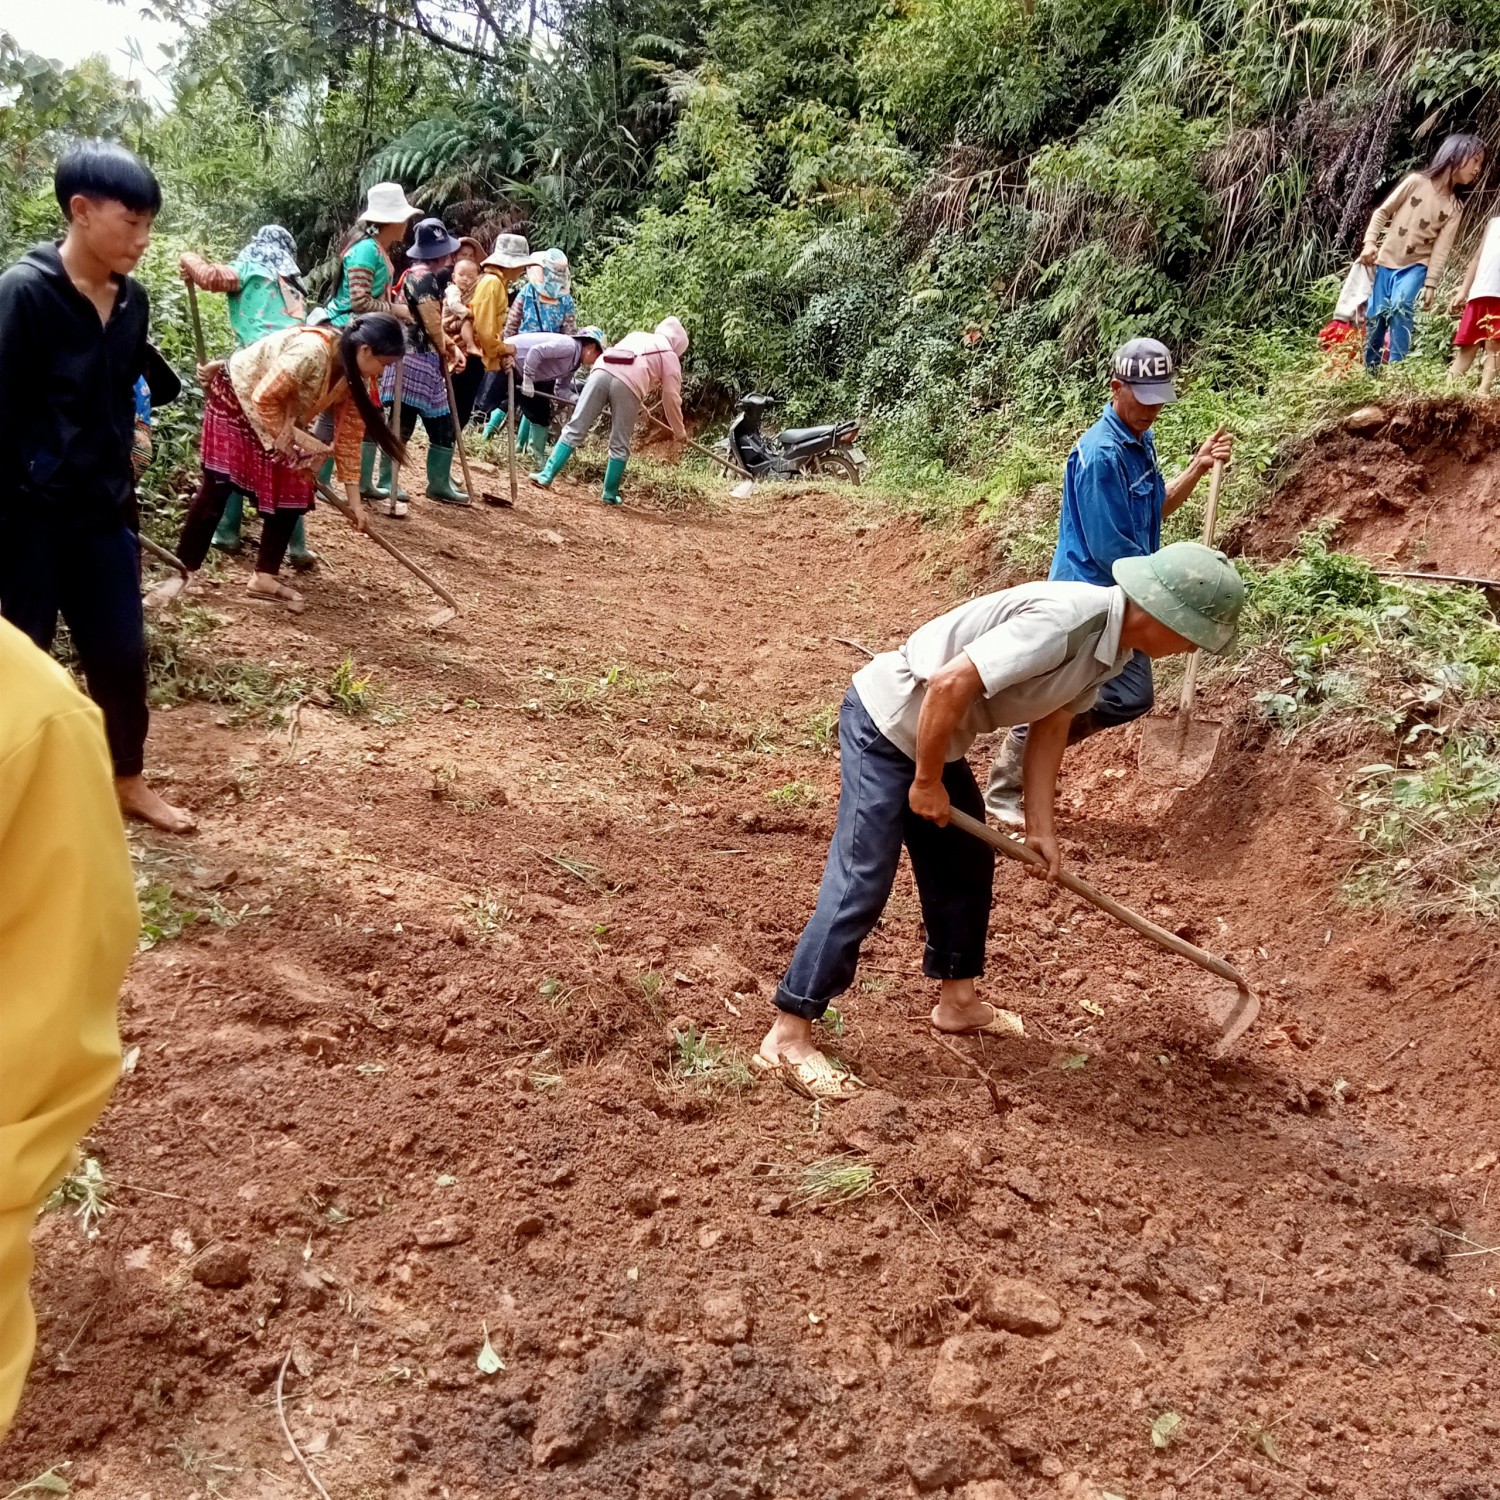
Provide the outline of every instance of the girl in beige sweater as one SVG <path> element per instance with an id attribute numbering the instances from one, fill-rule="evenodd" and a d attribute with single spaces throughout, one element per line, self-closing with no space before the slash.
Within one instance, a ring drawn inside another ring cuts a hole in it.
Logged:
<path id="1" fill-rule="evenodd" d="M 1367 314 L 1366 367 L 1376 370 L 1381 364 L 1388 333 L 1390 363 L 1402 361 L 1409 351 L 1416 306 L 1420 294 L 1424 311 L 1430 308 L 1462 217 L 1462 205 L 1454 189 L 1472 184 L 1484 166 L 1484 146 L 1475 135 L 1448 136 L 1426 169 L 1407 175 L 1372 214 L 1359 260 L 1376 271 Z"/>

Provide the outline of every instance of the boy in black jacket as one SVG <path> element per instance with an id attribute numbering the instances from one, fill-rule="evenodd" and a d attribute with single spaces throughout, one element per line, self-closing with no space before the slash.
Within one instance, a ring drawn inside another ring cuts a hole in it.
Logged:
<path id="1" fill-rule="evenodd" d="M 171 832 L 190 832 L 195 820 L 148 787 L 141 772 L 148 723 L 146 659 L 132 460 L 135 380 L 147 372 L 148 294 L 128 275 L 144 254 L 162 194 L 154 176 L 134 154 L 111 142 L 87 139 L 71 146 L 58 161 L 54 187 L 68 227 L 61 244 L 36 246 L 0 277 L 0 612 L 45 650 L 51 647 L 59 613 L 68 625 L 92 696 L 103 711 L 119 801 L 123 812 Z"/>

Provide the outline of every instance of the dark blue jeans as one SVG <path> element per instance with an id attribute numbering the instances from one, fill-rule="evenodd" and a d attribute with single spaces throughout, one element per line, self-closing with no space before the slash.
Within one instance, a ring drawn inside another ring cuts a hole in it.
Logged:
<path id="1" fill-rule="evenodd" d="M 1151 659 L 1137 650 L 1119 675 L 1107 681 L 1100 687 L 1094 706 L 1082 714 L 1075 715 L 1069 727 L 1068 744 L 1075 744 L 1101 731 L 1128 723 L 1150 712 L 1154 702 L 1154 690 Z M 1011 731 L 1011 738 L 1024 742 L 1028 727 L 1022 724 Z"/>
<path id="2" fill-rule="evenodd" d="M 911 812 L 907 800 L 916 765 L 879 731 L 852 686 L 843 702 L 839 724 L 841 788 L 835 830 L 814 911 L 773 1000 L 777 1008 L 813 1020 L 853 982 L 861 944 L 881 916 L 891 892 L 904 842 L 911 859 L 927 934 L 923 972 L 934 979 L 975 978 L 982 973 L 991 901 L 994 857 L 988 846 L 953 827 L 941 827 Z M 965 759 L 946 764 L 942 779 L 954 806 L 982 820 L 985 812 L 979 788 Z"/>
<path id="3" fill-rule="evenodd" d="M 67 623 L 90 695 L 102 710 L 115 776 L 140 775 L 149 718 L 147 703 L 147 656 L 140 585 L 139 542 L 124 521 L 104 529 L 64 528 L 36 515 L 17 516 L 0 524 L 0 613 L 44 651 L 52 647 L 59 615 Z"/>

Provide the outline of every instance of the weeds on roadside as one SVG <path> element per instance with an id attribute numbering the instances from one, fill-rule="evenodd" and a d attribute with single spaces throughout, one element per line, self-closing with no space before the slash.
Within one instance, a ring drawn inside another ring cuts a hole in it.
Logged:
<path id="1" fill-rule="evenodd" d="M 837 749 L 838 739 L 839 705 L 833 704 L 819 709 L 806 720 L 803 727 L 805 745 L 821 754 L 831 754 Z"/>
<path id="2" fill-rule="evenodd" d="M 616 709 L 638 712 L 639 701 L 650 697 L 676 680 L 671 672 L 637 672 L 619 664 L 611 664 L 596 678 L 583 678 L 552 668 L 537 668 L 535 674 L 541 688 L 538 695 L 521 704 L 523 711 L 535 717 L 596 714 L 611 718 Z"/>
<path id="3" fill-rule="evenodd" d="M 368 714 L 376 707 L 380 696 L 370 674 L 361 675 L 351 656 L 346 654 L 336 667 L 327 687 L 327 692 L 334 706 L 341 712 L 352 717 Z"/>
<path id="4" fill-rule="evenodd" d="M 512 914 L 499 895 L 491 890 L 484 890 L 473 896 L 462 897 L 457 908 L 479 936 L 491 937 Z"/>
<path id="5" fill-rule="evenodd" d="M 706 1033 L 690 1027 L 686 1031 L 674 1030 L 672 1034 L 673 1042 L 672 1075 L 679 1080 L 709 1085 L 726 1092 L 745 1092 L 753 1086 L 753 1077 L 747 1064 L 729 1055 L 723 1046 Z"/>
<path id="6" fill-rule="evenodd" d="M 253 909 L 246 903 L 237 910 L 225 906 L 216 893 L 211 894 L 205 904 L 186 904 L 170 880 L 152 879 L 148 872 L 137 875 L 136 886 L 141 923 L 137 947 L 140 952 L 149 951 L 160 943 L 181 937 L 192 926 L 205 922 L 224 929 L 233 928 L 250 917 L 270 915 L 270 906 Z"/>
<path id="7" fill-rule="evenodd" d="M 786 784 L 767 793 L 767 800 L 788 807 L 804 808 L 817 805 L 820 800 L 820 795 L 816 787 L 805 781 L 798 780 Z"/>
<path id="8" fill-rule="evenodd" d="M 1364 561 L 1328 550 L 1325 532 L 1307 532 L 1290 560 L 1250 578 L 1251 616 L 1242 671 L 1277 683 L 1257 696 L 1257 707 L 1287 738 L 1308 737 L 1319 743 L 1366 741 L 1386 755 L 1360 769 L 1348 793 L 1364 855 L 1347 885 L 1348 896 L 1358 904 L 1402 903 L 1423 916 L 1455 911 L 1487 916 L 1500 913 L 1500 830 L 1493 815 L 1500 804 L 1500 628 L 1477 590 L 1460 586 L 1397 583 L 1379 577 Z"/>
<path id="9" fill-rule="evenodd" d="M 98 1224 L 112 1208 L 111 1190 L 98 1157 L 82 1156 L 73 1171 L 63 1178 L 44 1202 L 43 1213 L 70 1207 L 81 1223 L 87 1238 L 94 1239 L 99 1234 Z"/>
<path id="10" fill-rule="evenodd" d="M 147 616 L 148 692 L 152 706 L 163 707 L 191 701 L 209 702 L 227 708 L 233 724 L 264 716 L 274 725 L 281 724 L 285 710 L 307 695 L 307 684 L 303 678 L 257 662 L 199 652 L 199 648 L 220 624 L 208 610 L 192 605 Z"/>

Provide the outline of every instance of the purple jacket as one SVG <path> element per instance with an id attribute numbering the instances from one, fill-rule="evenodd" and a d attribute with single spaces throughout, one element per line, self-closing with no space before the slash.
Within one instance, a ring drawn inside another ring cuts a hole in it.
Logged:
<path id="1" fill-rule="evenodd" d="M 553 380 L 561 381 L 565 389 L 570 383 L 570 378 L 581 363 L 582 345 L 572 336 L 553 333 L 527 333 L 512 336 L 508 341 L 515 349 L 515 372 L 518 383 L 528 377 L 534 382 Z"/>

